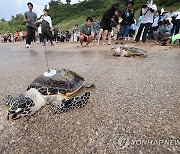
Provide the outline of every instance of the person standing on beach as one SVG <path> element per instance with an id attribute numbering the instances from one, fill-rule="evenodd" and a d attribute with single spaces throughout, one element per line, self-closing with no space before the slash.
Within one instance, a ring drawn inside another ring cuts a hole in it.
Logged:
<path id="1" fill-rule="evenodd" d="M 110 9 L 106 10 L 104 14 L 100 23 L 100 28 L 98 36 L 98 40 L 97 45 L 101 44 L 100 43 L 100 40 L 102 36 L 103 44 L 104 46 L 105 44 L 106 39 L 107 37 L 107 33 L 108 35 L 108 43 L 110 46 L 111 40 L 111 32 L 112 30 L 111 23 L 115 21 L 115 19 L 113 18 L 115 15 L 115 13 L 118 9 L 119 11 L 120 4 L 117 2 L 115 2 Z"/>
<path id="2" fill-rule="evenodd" d="M 157 10 L 157 6 L 154 4 L 151 3 L 153 2 L 149 2 L 148 0 L 142 5 L 141 14 L 142 18 L 140 26 L 138 30 L 138 32 L 135 39 L 135 42 L 139 42 L 142 32 L 143 32 L 142 42 L 145 43 L 146 41 L 147 34 L 149 29 L 151 28 L 153 21 L 153 15 L 156 10 Z M 144 33 L 143 31 L 144 29 Z"/>
<path id="3" fill-rule="evenodd" d="M 32 46 L 30 46 L 33 39 L 33 37 L 35 33 L 36 29 L 37 17 L 36 13 L 32 12 L 33 6 L 33 4 L 29 2 L 30 3 L 27 3 L 29 11 L 25 12 L 24 16 L 24 20 L 26 23 L 27 29 L 26 44 L 26 48 L 30 48 Z"/>
<path id="4" fill-rule="evenodd" d="M 51 17 L 48 15 L 48 9 L 45 8 L 43 11 L 44 14 L 39 21 L 40 24 L 41 22 L 42 28 L 42 37 L 44 44 L 43 46 L 45 46 L 46 40 L 44 39 L 46 39 L 50 40 L 51 44 L 51 46 L 54 46 L 53 41 L 53 37 L 52 32 L 53 30 Z"/>
<path id="5" fill-rule="evenodd" d="M 132 0 L 128 0 L 126 4 L 126 9 L 122 11 L 121 16 L 122 20 L 123 19 L 121 23 L 120 24 L 120 29 L 119 34 L 122 39 L 122 40 L 126 40 L 125 39 L 128 35 L 130 26 L 135 23 L 134 20 L 134 10 L 132 8 L 134 4 L 134 1 Z"/>

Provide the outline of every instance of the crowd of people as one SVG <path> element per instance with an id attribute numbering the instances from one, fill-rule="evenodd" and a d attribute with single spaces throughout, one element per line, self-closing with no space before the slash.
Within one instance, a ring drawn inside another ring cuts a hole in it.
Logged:
<path id="1" fill-rule="evenodd" d="M 99 24 L 99 28 L 94 28 L 94 31 L 91 29 L 92 32 L 94 32 L 94 40 L 97 40 L 97 45 L 99 45 L 102 39 L 102 45 L 106 45 L 106 40 L 108 40 L 108 45 L 111 45 L 111 39 L 117 40 L 115 44 L 121 43 L 122 45 L 125 40 L 132 40 L 136 42 L 142 41 L 144 44 L 148 38 L 148 40 L 154 40 L 157 44 L 161 43 L 163 45 L 167 43 L 173 43 L 166 40 L 172 40 L 176 39 L 178 41 L 180 40 L 180 36 L 179 32 L 180 26 L 180 12 L 175 12 L 175 6 L 170 7 L 170 11 L 168 13 L 162 9 L 158 10 L 156 5 L 150 0 L 145 1 L 141 6 L 140 16 L 137 23 L 135 17 L 135 12 L 133 8 L 134 2 L 133 0 L 127 0 L 124 10 L 120 10 L 120 5 L 118 2 L 114 3 L 110 9 L 106 10 Z M 84 31 L 84 34 L 80 29 L 80 37 L 86 36 L 86 38 L 89 38 L 90 32 Z M 91 25 L 89 22 L 92 22 L 92 20 L 86 20 L 86 26 Z M 96 27 L 97 23 L 97 18 L 93 27 Z M 80 41 L 80 42 L 82 46 L 82 42 Z M 90 43 L 88 41 L 87 45 Z M 92 38 L 92 33 L 91 35 Z"/>
<path id="2" fill-rule="evenodd" d="M 14 33 L 9 33 L 11 32 L 4 33 L 0 33 L 0 41 L 1 43 L 14 42 L 20 42 L 25 40 L 26 39 L 26 35 L 27 33 L 23 31 L 17 31 Z"/>
<path id="3" fill-rule="evenodd" d="M 92 17 L 87 17 L 86 22 L 79 27 L 77 23 L 74 27 L 72 33 L 70 33 L 69 29 L 61 30 L 57 25 L 53 26 L 51 18 L 48 14 L 48 8 L 43 10 L 44 14 L 39 21 L 37 18 L 37 14 L 33 12 L 33 3 L 27 3 L 29 11 L 24 14 L 24 20 L 26 23 L 27 29 L 27 33 L 22 31 L 13 33 L 15 34 L 10 33 L 0 34 L 0 38 L 1 42 L 11 42 L 24 41 L 26 37 L 26 48 L 30 48 L 32 43 L 36 43 L 37 40 L 45 45 L 46 41 L 50 41 L 51 45 L 53 46 L 55 42 L 77 42 L 79 41 L 82 46 L 86 46 L 93 41 L 97 41 L 97 45 L 105 45 L 106 43 L 111 46 L 111 40 L 115 40 L 115 44 L 121 43 L 122 44 L 127 40 L 132 40 L 136 42 L 142 41 L 144 44 L 148 38 L 148 40 L 153 40 L 157 43 L 167 41 L 171 37 L 175 37 L 179 40 L 180 18 L 180 12 L 176 11 L 174 6 L 171 7 L 169 12 L 162 10 L 164 9 L 158 10 L 157 6 L 150 0 L 145 1 L 145 3 L 141 4 L 141 10 L 139 14 L 139 18 L 136 22 L 135 15 L 135 11 L 133 8 L 134 4 L 134 0 L 127 0 L 127 2 L 124 9 L 120 10 L 120 4 L 117 2 L 112 5 L 112 7 L 105 11 L 104 15 L 100 21 L 96 18 L 94 23 Z M 84 45 L 84 41 L 86 44 Z"/>

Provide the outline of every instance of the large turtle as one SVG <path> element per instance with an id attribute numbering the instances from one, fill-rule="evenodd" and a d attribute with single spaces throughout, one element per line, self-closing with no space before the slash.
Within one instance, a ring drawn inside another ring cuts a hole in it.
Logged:
<path id="1" fill-rule="evenodd" d="M 113 56 L 117 56 L 124 57 L 122 56 L 127 57 L 132 57 L 139 56 L 145 58 L 147 58 L 147 52 L 141 49 L 133 47 L 129 47 L 125 45 L 126 46 L 124 46 L 117 48 L 113 48 L 115 51 L 115 53 L 113 53 Z"/>
<path id="2" fill-rule="evenodd" d="M 75 72 L 65 69 L 56 70 L 52 69 L 38 77 L 29 85 L 25 94 L 21 94 L 17 97 L 13 98 L 12 96 L 8 95 L 4 100 L 5 104 L 9 106 L 10 106 L 8 113 L 8 120 L 15 120 L 20 118 L 23 117 L 34 114 L 37 111 L 48 102 L 51 106 L 54 112 L 57 113 L 67 112 L 69 110 L 83 107 L 87 102 L 90 96 L 90 92 L 86 92 L 81 96 L 77 96 L 73 97 L 74 94 L 83 86 L 84 82 L 84 78 L 75 73 Z"/>

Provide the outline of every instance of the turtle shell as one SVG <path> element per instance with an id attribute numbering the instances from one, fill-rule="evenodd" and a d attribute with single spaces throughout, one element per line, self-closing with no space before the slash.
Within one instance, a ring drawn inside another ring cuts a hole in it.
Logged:
<path id="1" fill-rule="evenodd" d="M 122 49 L 128 52 L 126 54 L 125 56 L 127 57 L 136 56 L 143 56 L 147 54 L 147 52 L 141 49 L 133 47 L 122 46 Z"/>
<path id="2" fill-rule="evenodd" d="M 45 76 L 44 74 L 36 78 L 29 86 L 27 90 L 28 90 L 31 88 L 36 88 L 41 94 L 46 95 L 54 95 L 59 94 L 64 95 L 68 97 L 74 94 L 75 93 L 83 86 L 84 82 L 84 78 L 80 76 L 76 73 L 72 71 L 65 69 L 59 69 L 61 70 L 56 70 L 56 74 L 49 77 L 50 76 Z"/>

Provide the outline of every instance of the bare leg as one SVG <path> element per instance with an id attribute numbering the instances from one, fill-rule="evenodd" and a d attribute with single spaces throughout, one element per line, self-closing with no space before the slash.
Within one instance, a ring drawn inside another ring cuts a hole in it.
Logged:
<path id="1" fill-rule="evenodd" d="M 94 39 L 94 36 L 92 35 L 91 34 L 88 38 L 86 45 L 86 46 L 91 43 Z"/>
<path id="2" fill-rule="evenodd" d="M 84 36 L 82 35 L 80 35 L 80 42 L 81 46 L 83 46 L 84 38 Z"/>
<path id="3" fill-rule="evenodd" d="M 108 45 L 112 44 L 111 43 L 111 32 L 108 31 Z"/>
<path id="4" fill-rule="evenodd" d="M 105 43 L 107 36 L 108 30 L 104 30 L 103 37 L 103 45 L 105 45 Z"/>
<path id="5" fill-rule="evenodd" d="M 101 44 L 100 43 L 100 41 L 103 31 L 103 29 L 100 29 L 98 36 L 98 41 L 97 45 Z"/>

